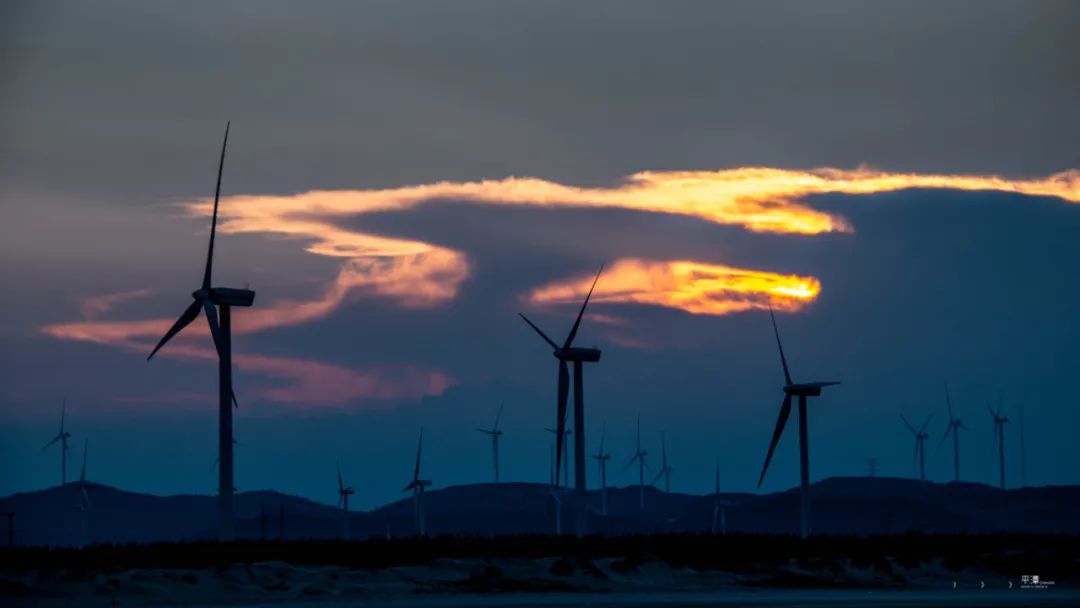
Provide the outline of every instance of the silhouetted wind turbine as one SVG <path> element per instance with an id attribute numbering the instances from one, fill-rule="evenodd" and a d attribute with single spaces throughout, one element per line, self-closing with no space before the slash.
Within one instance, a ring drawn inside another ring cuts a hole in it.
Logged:
<path id="1" fill-rule="evenodd" d="M 716 534 L 718 529 L 718 522 L 720 534 L 726 534 L 726 511 L 724 507 L 729 503 L 720 499 L 719 469 L 719 459 L 717 459 L 716 464 L 714 499 L 714 504 L 711 529 L 711 534 Z"/>
<path id="2" fill-rule="evenodd" d="M 80 478 L 78 484 L 78 507 L 80 512 L 81 538 L 81 545 L 85 546 L 88 542 L 88 512 L 91 506 L 90 500 L 87 491 L 88 484 L 86 480 L 88 439 L 84 439 L 84 451 Z"/>
<path id="3" fill-rule="evenodd" d="M 946 431 L 941 441 L 938 445 L 939 450 L 951 433 L 953 438 L 954 456 L 954 465 L 955 481 L 960 482 L 960 477 L 959 452 L 958 443 L 959 429 L 969 429 L 963 423 L 961 419 L 956 418 L 951 407 L 951 398 L 947 384 L 946 387 L 946 397 L 949 420 Z"/>
<path id="4" fill-rule="evenodd" d="M 206 316 L 219 361 L 219 498 L 220 540 L 232 540 L 234 536 L 233 503 L 234 483 L 233 479 L 232 408 L 236 401 L 232 384 L 231 307 L 250 307 L 253 303 L 255 292 L 249 289 L 212 287 L 212 271 L 214 246 L 223 167 L 229 130 L 227 122 L 219 163 L 210 235 L 206 261 L 201 287 L 192 293 L 193 301 L 161 339 L 147 358 L 148 361 L 172 338 L 204 312 Z"/>
<path id="5" fill-rule="evenodd" d="M 792 396 L 799 397 L 799 430 L 801 497 L 801 537 L 806 538 L 810 533 L 809 470 L 806 398 L 820 396 L 823 387 L 839 384 L 839 382 L 829 381 L 794 384 L 792 380 L 783 350 L 773 310 L 770 305 L 770 315 L 785 377 L 785 384 L 783 390 L 785 394 L 758 484 L 758 490 L 763 481 L 773 454 L 790 415 Z"/>
<path id="6" fill-rule="evenodd" d="M 43 452 L 54 444 L 60 441 L 61 447 L 61 461 L 62 485 L 66 485 L 66 463 L 68 459 L 68 441 L 71 436 L 65 429 L 66 399 L 62 401 L 62 408 L 60 425 L 60 429 L 57 435 L 41 448 Z"/>
<path id="7" fill-rule="evenodd" d="M 901 414 L 901 417 L 904 423 L 913 435 L 915 440 L 913 456 L 913 469 L 916 465 L 919 471 L 921 483 L 925 483 L 925 439 L 929 438 L 925 430 L 933 417 L 933 414 L 928 415 L 922 426 L 917 429 Z"/>
<path id="8" fill-rule="evenodd" d="M 491 436 L 492 440 L 494 472 L 494 483 L 499 484 L 499 439 L 503 432 L 498 428 L 499 422 L 503 408 L 503 404 L 500 404 L 493 426 L 490 430 L 481 428 L 476 429 L 480 432 Z"/>
<path id="9" fill-rule="evenodd" d="M 646 460 L 647 452 L 642 449 L 640 434 L 640 414 L 637 419 L 636 447 L 635 452 L 624 468 L 624 471 L 637 461 L 639 472 L 639 509 L 644 510 L 644 473 L 647 466 Z"/>
<path id="10" fill-rule="evenodd" d="M 608 460 L 610 460 L 610 454 L 605 453 L 604 448 L 604 444 L 606 433 L 606 424 L 602 432 L 597 453 L 592 456 L 593 459 L 597 460 L 601 482 L 601 513 L 607 516 L 607 500 L 606 477 L 606 469 Z"/>
<path id="11" fill-rule="evenodd" d="M 433 483 L 429 480 L 424 480 L 420 478 L 421 455 L 422 447 L 423 430 L 421 427 L 418 443 L 414 473 L 412 480 L 403 490 L 404 492 L 412 490 L 414 499 L 414 517 L 416 530 L 419 535 L 423 535 L 426 533 L 425 520 L 425 515 L 423 505 L 423 495 L 426 488 Z"/>
<path id="12" fill-rule="evenodd" d="M 348 540 L 350 536 L 349 531 L 349 497 L 355 493 L 352 487 L 347 487 L 344 485 L 340 467 L 340 463 L 337 463 L 337 477 L 338 483 L 339 505 L 342 509 L 343 521 L 343 529 L 342 531 L 343 539 Z"/>
<path id="13" fill-rule="evenodd" d="M 1000 488 L 1005 490 L 1005 459 L 1004 436 L 1004 424 L 1011 421 L 1002 414 L 1002 406 L 999 399 L 998 407 L 996 411 L 988 405 L 988 409 L 993 419 L 994 427 L 992 449 L 996 446 L 999 450 L 1000 480 Z"/>
<path id="14" fill-rule="evenodd" d="M 557 484 L 557 470 L 555 453 L 557 449 L 553 446 L 551 450 L 550 462 L 549 493 L 553 501 L 555 524 L 555 534 L 559 536 L 563 535 L 562 526 L 562 502 L 559 494 L 560 490 Z"/>
<path id="15" fill-rule="evenodd" d="M 568 443 L 568 439 L 573 433 L 572 429 L 566 428 L 562 433 L 564 440 L 561 444 L 561 451 L 562 481 L 568 483 L 570 478 L 569 473 Z M 559 436 L 559 430 L 545 426 L 545 431 L 550 433 L 554 436 Z M 555 481 L 556 486 L 560 485 L 558 476 L 557 474 Z"/>
<path id="16" fill-rule="evenodd" d="M 559 360 L 556 433 L 557 445 L 556 459 L 563 459 L 562 448 L 564 439 L 565 421 L 569 385 L 568 362 L 574 362 L 574 392 L 575 470 L 575 510 L 577 517 L 577 534 L 582 536 L 585 532 L 587 506 L 585 466 L 586 461 L 583 383 L 583 362 L 599 362 L 601 354 L 600 349 L 573 347 L 573 341 L 578 331 L 584 313 L 603 268 L 601 266 L 572 327 L 564 343 L 561 347 L 554 342 L 524 315 L 519 313 L 524 321 L 553 348 L 553 354 Z M 556 467 L 556 485 L 558 485 L 558 461 Z"/>
<path id="17" fill-rule="evenodd" d="M 651 485 L 655 486 L 662 476 L 665 481 L 665 493 L 670 493 L 670 475 L 673 469 L 668 463 L 666 453 L 666 441 L 662 433 L 662 465 Z"/>

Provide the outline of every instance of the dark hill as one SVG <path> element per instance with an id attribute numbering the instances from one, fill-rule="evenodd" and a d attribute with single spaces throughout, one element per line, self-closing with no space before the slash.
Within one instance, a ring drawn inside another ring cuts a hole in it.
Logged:
<path id="1" fill-rule="evenodd" d="M 1054 486 L 1001 491 L 985 485 L 969 483 L 925 484 L 905 478 L 829 478 L 811 486 L 814 533 L 863 535 L 918 530 L 927 532 L 970 533 L 1006 531 L 1080 533 L 1080 486 Z M 428 532 L 433 535 L 450 534 L 492 535 L 555 532 L 555 504 L 545 483 L 468 484 L 429 491 L 425 496 Z M 86 519 L 88 540 L 114 543 L 211 539 L 216 528 L 216 498 L 208 495 L 151 496 L 96 484 L 88 488 L 92 506 Z M 590 490 L 590 530 L 608 534 L 709 531 L 714 497 L 662 492 L 652 487 L 645 488 L 645 510 L 639 508 L 639 489 L 635 486 L 609 489 L 607 515 L 599 514 L 600 492 Z M 268 490 L 239 493 L 236 500 L 237 531 L 239 538 L 278 538 L 282 512 L 286 539 L 339 538 L 342 532 L 341 512 L 332 506 Z M 0 512 L 14 512 L 16 544 L 67 546 L 79 544 L 83 536 L 75 484 L 13 495 L 0 500 Z M 794 489 L 765 495 L 739 493 L 721 494 L 729 532 L 796 533 L 800 493 Z M 350 513 L 350 533 L 353 538 L 390 535 L 407 536 L 414 534 L 412 498 L 405 498 L 370 511 Z M 563 495 L 563 530 L 574 530 L 569 495 Z"/>

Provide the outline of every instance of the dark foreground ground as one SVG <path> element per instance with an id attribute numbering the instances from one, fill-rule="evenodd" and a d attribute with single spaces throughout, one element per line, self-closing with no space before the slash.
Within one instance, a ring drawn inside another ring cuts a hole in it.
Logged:
<path id="1" fill-rule="evenodd" d="M 112 606 L 151 605 L 278 605 L 304 602 L 335 606 L 738 606 L 962 606 L 1080 605 L 1080 537 L 1069 535 L 905 535 L 868 537 L 826 536 L 803 541 L 789 536 L 747 535 L 667 535 L 571 538 L 546 536 L 424 538 L 343 542 L 328 541 L 191 543 L 87 547 L 83 549 L 8 548 L 0 552 L 0 605 Z M 1039 575 L 1042 588 L 1025 588 L 1023 576 Z"/>

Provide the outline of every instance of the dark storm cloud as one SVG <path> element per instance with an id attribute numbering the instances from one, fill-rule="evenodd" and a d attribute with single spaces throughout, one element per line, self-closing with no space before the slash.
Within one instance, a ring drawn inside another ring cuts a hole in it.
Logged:
<path id="1" fill-rule="evenodd" d="M 236 141 L 249 149 L 234 158 L 232 191 L 277 192 L 526 174 L 575 183 L 611 180 L 634 171 L 759 165 L 791 167 L 876 165 L 889 170 L 1042 174 L 1080 165 L 1074 141 L 1080 92 L 1080 10 L 1068 2 L 780 3 L 503 3 L 499 2 L 302 4 L 274 2 L 193 5 L 189 3 L 40 3 L 6 3 L 2 164 L 7 188 L 62 190 L 118 204 L 205 193 L 204 167 L 190 162 L 202 156 L 226 117 L 237 120 Z"/>

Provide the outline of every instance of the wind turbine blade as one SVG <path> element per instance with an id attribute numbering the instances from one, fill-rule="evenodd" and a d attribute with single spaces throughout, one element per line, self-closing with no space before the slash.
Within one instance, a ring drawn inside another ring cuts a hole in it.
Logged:
<path id="1" fill-rule="evenodd" d="M 720 469 L 719 466 L 719 459 L 716 460 L 715 479 L 715 492 L 718 497 L 720 491 L 719 476 Z"/>
<path id="2" fill-rule="evenodd" d="M 630 466 L 634 464 L 640 456 L 640 454 L 635 454 L 635 455 L 631 457 L 625 466 L 623 470 L 623 471 L 628 470 Z"/>
<path id="3" fill-rule="evenodd" d="M 944 433 L 941 440 L 938 445 L 936 449 L 940 450 L 941 447 L 945 442 L 949 436 L 950 433 L 954 432 L 954 425 L 951 421 L 947 427 L 946 433 Z"/>
<path id="4" fill-rule="evenodd" d="M 563 347 L 565 349 L 570 347 L 578 331 L 583 315 L 600 275 L 604 269 L 602 264 L 585 299 L 582 306 Z"/>
<path id="5" fill-rule="evenodd" d="M 64 435 L 64 430 L 66 414 L 66 396 L 62 400 L 62 412 L 60 426 L 60 435 Z"/>
<path id="6" fill-rule="evenodd" d="M 223 354 L 223 347 L 224 343 L 218 320 L 217 310 L 208 298 L 202 301 L 203 308 L 205 311 L 210 331 L 216 350 L 220 358 Z"/>
<path id="7" fill-rule="evenodd" d="M 559 346 L 555 343 L 545 334 L 532 322 L 523 314 L 519 312 L 519 315 L 529 326 L 533 328 L 535 332 L 539 335 L 555 350 L 559 350 Z"/>
<path id="8" fill-rule="evenodd" d="M 946 397 L 947 407 L 949 414 L 950 421 L 956 418 L 955 417 L 952 410 L 951 405 L 951 400 L 949 388 L 947 382 L 945 386 L 946 393 Z"/>
<path id="9" fill-rule="evenodd" d="M 990 404 L 987 404 L 987 408 L 989 413 L 991 414 L 992 418 L 996 420 L 998 417 L 998 413 L 994 411 Z"/>
<path id="10" fill-rule="evenodd" d="M 662 477 L 664 473 L 664 469 L 661 469 L 657 474 L 653 480 L 650 485 L 655 486 Z"/>
<path id="11" fill-rule="evenodd" d="M 792 382 L 788 367 L 782 346 L 773 310 L 770 303 L 769 309 L 775 336 L 782 362 L 783 369 L 785 377 L 786 386 L 791 386 Z"/>
<path id="12" fill-rule="evenodd" d="M 602 432 L 601 437 L 599 442 L 599 446 L 598 455 L 602 457 L 604 454 L 604 443 L 606 435 L 606 421 L 602 428 Z"/>
<path id="13" fill-rule="evenodd" d="M 493 428 L 493 431 L 497 431 L 502 412 L 505 404 L 501 403 L 496 416 Z"/>
<path id="14" fill-rule="evenodd" d="M 916 430 L 906 418 L 903 414 L 899 414 L 904 423 L 907 427 L 912 433 L 917 435 L 918 433 Z"/>
<path id="15" fill-rule="evenodd" d="M 88 439 L 84 439 L 84 455 L 83 459 L 80 479 L 80 483 L 85 483 L 86 479 L 87 454 L 88 448 Z"/>
<path id="16" fill-rule="evenodd" d="M 205 291 L 211 288 L 211 283 L 212 267 L 217 218 L 224 161 L 230 125 L 231 121 L 227 123 L 219 163 L 215 193 L 211 231 L 202 287 Z"/>
<path id="17" fill-rule="evenodd" d="M 419 436 L 417 452 L 415 465 L 414 472 L 414 484 L 419 478 L 421 459 L 422 441 L 423 435 L 423 428 L 421 428 Z"/>
<path id="18" fill-rule="evenodd" d="M 342 476 L 340 468 L 340 463 L 337 463 L 337 475 L 339 487 L 339 493 L 343 491 L 344 489 Z"/>
<path id="19" fill-rule="evenodd" d="M 561 468 L 562 468 L 563 446 L 565 439 L 565 432 L 567 404 L 569 385 L 569 374 L 566 361 L 560 360 L 559 365 L 556 440 L 556 460 L 555 483 L 556 487 L 559 487 Z"/>
<path id="20" fill-rule="evenodd" d="M 173 337 L 177 334 L 195 319 L 199 314 L 201 307 L 200 301 L 195 300 L 185 310 L 178 319 L 158 343 L 147 358 L 147 362 Z"/>
<path id="21" fill-rule="evenodd" d="M 238 409 L 239 405 L 235 394 L 235 391 L 232 391 L 231 394 L 232 401 L 235 409 Z"/>
<path id="22" fill-rule="evenodd" d="M 992 442 L 992 450 L 991 454 L 993 454 L 993 450 L 997 447 L 1000 426 L 995 419 L 994 428 Z"/>
<path id="23" fill-rule="evenodd" d="M 53 438 L 53 439 L 43 446 L 42 450 L 40 451 L 44 451 L 49 447 L 54 444 L 61 439 L 61 435 L 57 435 L 57 436 Z"/>
<path id="24" fill-rule="evenodd" d="M 757 486 L 759 490 L 777 445 L 791 412 L 791 395 L 785 395 L 774 430 L 770 443 L 762 471 Z"/>
<path id="25" fill-rule="evenodd" d="M 927 417 L 922 425 L 919 430 L 919 434 L 924 433 L 928 425 L 933 418 L 935 413 L 930 413 Z"/>
<path id="26" fill-rule="evenodd" d="M 918 453 L 920 444 L 920 440 L 917 436 L 913 450 L 913 462 L 912 460 L 913 469 L 914 471 L 917 467 Z"/>
<path id="27" fill-rule="evenodd" d="M 636 450 L 639 454 L 641 451 L 640 425 L 640 413 L 637 417 L 636 434 Z"/>

